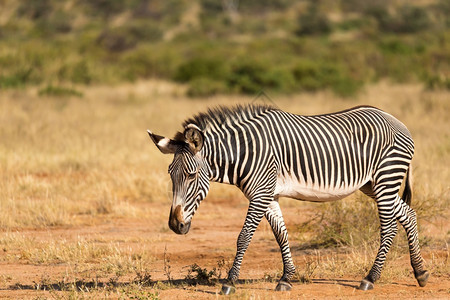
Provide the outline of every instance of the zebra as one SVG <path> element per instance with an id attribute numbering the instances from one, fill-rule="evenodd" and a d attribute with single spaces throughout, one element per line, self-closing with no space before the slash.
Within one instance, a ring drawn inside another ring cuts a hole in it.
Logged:
<path id="1" fill-rule="evenodd" d="M 360 106 L 334 113 L 307 116 L 292 114 L 272 106 L 247 104 L 230 107 L 220 106 L 198 114 L 183 123 L 184 131 L 177 133 L 173 139 L 157 135 L 148 130 L 150 137 L 160 151 L 165 154 L 175 154 L 168 170 L 172 181 L 173 199 L 168 223 L 171 230 L 178 234 L 188 234 L 194 213 L 208 193 L 210 181 L 236 185 L 250 201 L 245 221 L 237 240 L 237 249 L 235 258 L 221 291 L 222 295 L 234 292 L 244 254 L 260 221 L 265 217 L 269 223 L 280 248 L 283 262 L 283 273 L 275 289 L 279 291 L 289 291 L 292 287 L 291 283 L 295 270 L 290 250 L 287 231 L 278 200 L 282 196 L 304 201 L 326 202 L 341 199 L 359 190 L 376 201 L 380 223 L 380 246 L 372 267 L 359 286 L 360 291 L 373 289 L 375 281 L 379 279 L 388 252 L 397 233 L 397 220 L 406 231 L 409 245 L 410 259 L 415 277 L 421 287 L 426 285 L 429 275 L 420 252 L 416 213 L 410 206 L 412 198 L 412 169 L 411 162 L 414 152 L 414 143 L 407 127 L 391 115 L 377 108 L 369 106 Z M 401 198 L 398 191 L 405 179 L 405 187 Z"/>

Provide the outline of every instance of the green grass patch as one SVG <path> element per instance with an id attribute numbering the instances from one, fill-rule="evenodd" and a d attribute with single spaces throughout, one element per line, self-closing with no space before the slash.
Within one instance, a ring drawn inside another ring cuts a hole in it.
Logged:
<path id="1" fill-rule="evenodd" d="M 46 87 L 39 90 L 39 96 L 61 97 L 71 97 L 69 96 L 78 97 L 83 97 L 83 93 L 80 92 L 72 88 L 63 87 L 61 86 L 47 85 Z"/>

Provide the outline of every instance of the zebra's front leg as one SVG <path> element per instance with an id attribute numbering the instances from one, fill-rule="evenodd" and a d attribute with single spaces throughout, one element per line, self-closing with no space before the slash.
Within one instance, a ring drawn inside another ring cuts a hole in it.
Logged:
<path id="1" fill-rule="evenodd" d="M 253 235 L 261 220 L 265 213 L 270 202 L 268 199 L 264 201 L 250 201 L 250 203 L 244 225 L 241 231 L 237 240 L 237 250 L 234 262 L 228 274 L 227 283 L 223 284 L 222 288 L 221 293 L 226 295 L 234 293 L 235 289 L 234 285 L 238 278 L 243 257 L 249 245 Z"/>
<path id="2" fill-rule="evenodd" d="M 287 291 L 291 290 L 292 286 L 290 283 L 290 281 L 295 273 L 295 267 L 293 263 L 288 240 L 288 235 L 280 207 L 278 201 L 273 201 L 269 206 L 265 214 L 265 216 L 269 223 L 280 248 L 282 256 L 283 264 L 283 274 L 280 280 L 275 289 L 277 291 Z"/>

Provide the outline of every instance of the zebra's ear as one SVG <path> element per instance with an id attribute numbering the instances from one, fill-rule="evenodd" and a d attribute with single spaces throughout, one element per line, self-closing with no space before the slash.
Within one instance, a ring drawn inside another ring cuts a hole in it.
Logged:
<path id="1" fill-rule="evenodd" d="M 204 137 L 203 133 L 199 127 L 194 124 L 188 124 L 185 128 L 184 134 L 186 142 L 187 142 L 193 152 L 196 153 L 202 149 L 204 141 Z"/>
<path id="2" fill-rule="evenodd" d="M 178 148 L 182 146 L 183 142 L 177 141 L 161 136 L 154 134 L 149 130 L 147 130 L 148 133 L 150 137 L 160 151 L 164 154 L 171 154 L 175 153 Z"/>

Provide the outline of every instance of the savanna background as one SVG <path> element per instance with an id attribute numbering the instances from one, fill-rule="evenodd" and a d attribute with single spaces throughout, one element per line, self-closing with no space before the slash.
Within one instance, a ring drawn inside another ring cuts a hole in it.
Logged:
<path id="1" fill-rule="evenodd" d="M 432 276 L 426 288 L 419 288 L 412 273 L 404 230 L 400 228 L 379 282 L 373 291 L 362 292 L 355 289 L 371 266 L 378 247 L 379 227 L 375 203 L 360 193 L 334 203 L 320 204 L 281 199 L 297 271 L 292 292 L 276 294 L 273 290 L 283 269 L 278 246 L 266 221 L 261 223 L 245 256 L 235 299 L 322 298 L 450 298 L 449 240 L 450 164 L 450 2 L 443 0 L 312 1 L 200 0 L 63 0 L 0 0 L 0 298 L 81 299 L 88 298 L 155 299 L 216 298 L 235 253 L 235 243 L 246 214 L 247 201 L 236 187 L 214 184 L 193 220 L 191 231 L 187 236 L 176 236 L 167 226 L 170 204 L 170 180 L 166 169 L 172 157 L 161 155 L 148 138 L 146 128 L 160 134 L 171 136 L 180 129 L 184 119 L 211 106 L 244 103 L 267 103 L 297 114 L 326 113 L 362 104 L 374 105 L 394 115 L 408 126 L 415 140 L 413 207 L 418 214 L 422 252 Z"/>

